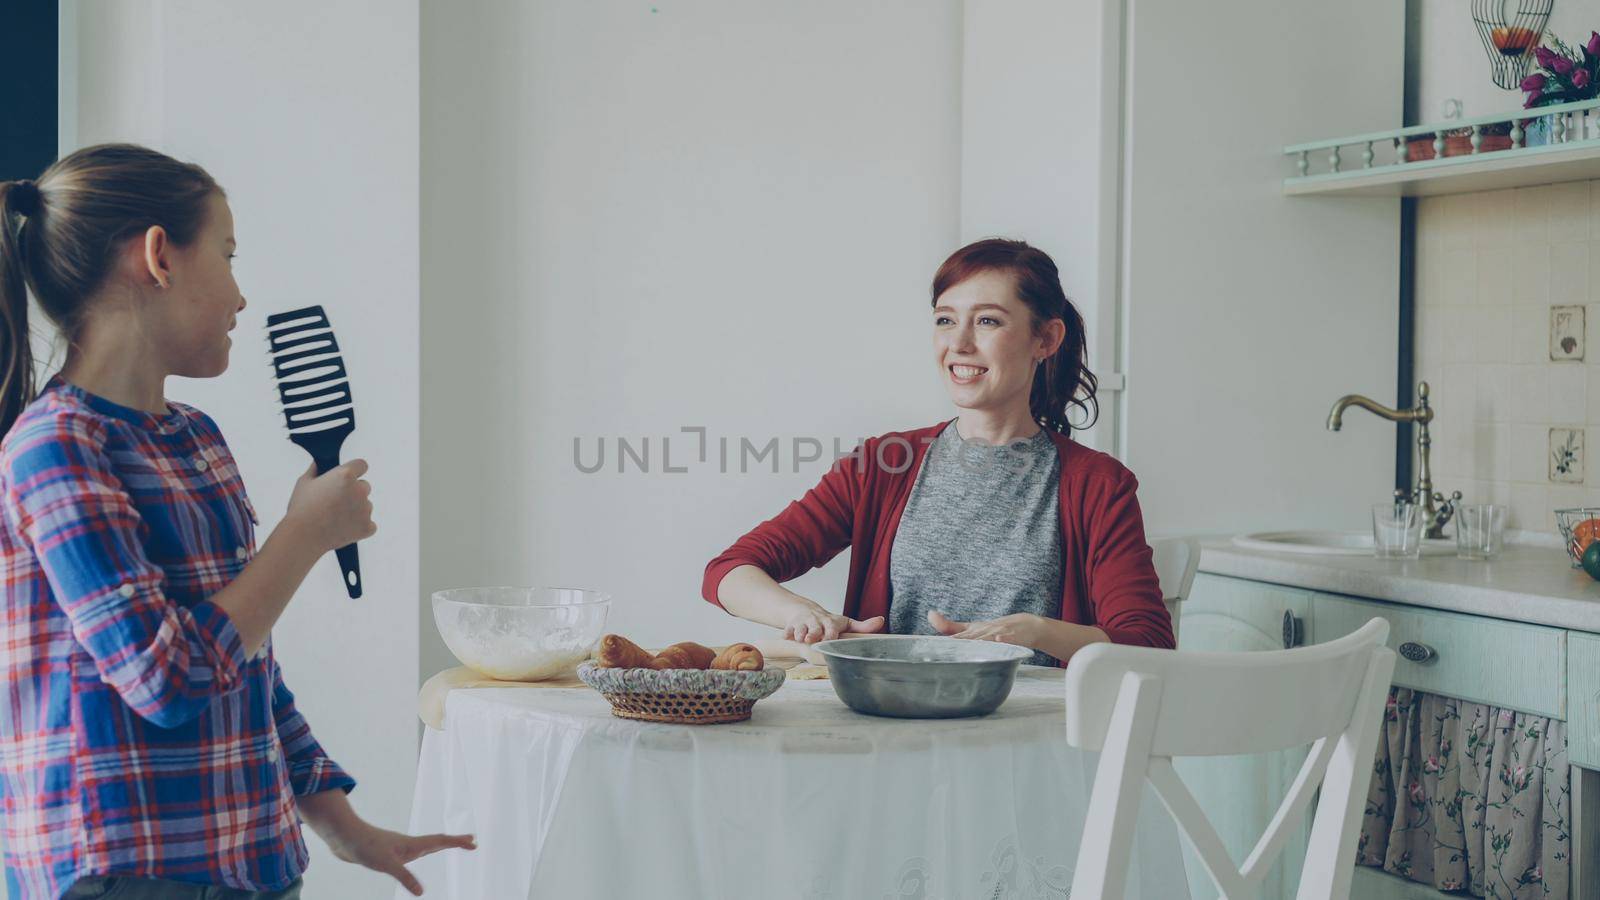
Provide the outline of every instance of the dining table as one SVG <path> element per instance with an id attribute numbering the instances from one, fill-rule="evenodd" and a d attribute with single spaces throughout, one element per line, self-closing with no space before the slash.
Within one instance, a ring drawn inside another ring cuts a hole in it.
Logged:
<path id="1" fill-rule="evenodd" d="M 451 898 L 793 898 L 797 900 L 1066 898 L 1084 829 L 1098 755 L 1069 747 L 1065 739 L 1065 693 L 1062 669 L 1021 666 L 1006 702 L 988 716 L 952 719 L 899 719 L 862 715 L 843 705 L 828 680 L 790 677 L 743 722 L 712 725 L 663 724 L 616 717 L 604 696 L 575 680 L 491 687 L 462 670 L 441 673 L 422 690 L 420 711 L 425 722 L 410 820 L 411 833 L 472 833 L 478 849 L 434 854 L 410 864 L 430 895 Z M 1147 784 L 1132 853 L 1129 897 L 1178 900 L 1189 897 L 1177 830 Z"/>

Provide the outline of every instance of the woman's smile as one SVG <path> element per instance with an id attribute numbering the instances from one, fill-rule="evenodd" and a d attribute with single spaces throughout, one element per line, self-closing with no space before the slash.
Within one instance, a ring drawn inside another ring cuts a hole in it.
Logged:
<path id="1" fill-rule="evenodd" d="M 958 384 L 965 385 L 977 383 L 989 370 L 985 367 L 963 364 L 951 364 L 947 368 L 951 375 L 953 381 Z"/>

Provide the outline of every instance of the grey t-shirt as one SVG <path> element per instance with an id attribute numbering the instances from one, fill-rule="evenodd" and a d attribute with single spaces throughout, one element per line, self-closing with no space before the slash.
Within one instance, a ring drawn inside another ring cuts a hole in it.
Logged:
<path id="1" fill-rule="evenodd" d="M 898 634 L 936 634 L 926 615 L 932 609 L 960 622 L 982 621 L 1024 611 L 1048 618 L 1059 618 L 1063 574 L 1059 514 L 1060 459 L 1049 433 L 1042 429 L 1031 438 L 998 446 L 962 439 L 954 422 L 930 444 L 897 529 L 891 552 L 889 631 Z M 1035 651 L 1033 664 L 1056 665 L 1054 657 Z"/>

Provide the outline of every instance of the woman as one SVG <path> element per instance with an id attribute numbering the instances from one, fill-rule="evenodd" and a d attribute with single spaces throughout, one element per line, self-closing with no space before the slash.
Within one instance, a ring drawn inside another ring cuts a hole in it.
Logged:
<path id="1" fill-rule="evenodd" d="M 199 410 L 164 399 L 168 376 L 219 377 L 228 367 L 231 331 L 246 303 L 232 274 L 233 216 L 222 190 L 205 170 L 135 145 L 105 145 L 81 149 L 54 163 L 37 182 L 0 182 L 0 521 L 0 574 L 6 587 L 0 620 L 0 791 L 11 897 L 284 900 L 298 896 L 308 853 L 299 822 L 311 824 L 338 857 L 391 875 L 415 895 L 423 890 L 404 863 L 447 847 L 472 848 L 466 836 L 409 837 L 361 820 L 345 796 L 356 783 L 321 747 L 294 703 L 272 649 L 270 631 L 313 564 L 328 551 L 375 533 L 365 461 L 301 476 L 281 521 L 257 551 L 254 518 L 237 466 L 214 421 Z M 28 289 L 69 342 L 64 368 L 35 395 L 28 323 Z"/>
<path id="2" fill-rule="evenodd" d="M 1034 649 L 1037 665 L 1064 664 L 1081 646 L 1101 641 L 1170 648 L 1175 641 L 1144 535 L 1134 475 L 1113 458 L 1070 441 L 1069 407 L 1096 412 L 1095 378 L 1085 365 L 1086 339 L 1082 318 L 1065 296 L 1055 264 L 1045 253 L 1022 242 L 991 238 L 957 250 L 938 270 L 932 286 L 934 360 L 960 416 L 949 422 L 870 439 L 837 463 L 807 495 L 745 535 L 706 567 L 703 596 L 736 616 L 783 629 L 786 638 L 809 643 L 855 633 L 922 633 L 1010 643 Z M 847 546 L 853 549 L 842 615 L 834 613 L 779 584 L 827 562 Z"/>

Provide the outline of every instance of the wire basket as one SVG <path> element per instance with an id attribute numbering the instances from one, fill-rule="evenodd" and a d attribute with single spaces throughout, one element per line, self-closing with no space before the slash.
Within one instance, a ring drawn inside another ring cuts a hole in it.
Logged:
<path id="1" fill-rule="evenodd" d="M 1512 0 L 1471 0 L 1472 15 L 1476 29 L 1488 55 L 1493 83 L 1502 88 L 1510 90 L 1518 88 L 1530 65 L 1533 50 L 1538 46 L 1551 13 L 1554 0 L 1515 0 L 1511 18 L 1507 20 L 1507 7 L 1513 5 Z"/>
<path id="2" fill-rule="evenodd" d="M 601 667 L 592 662 L 585 662 L 577 668 L 579 679 L 602 694 L 611 705 L 613 714 L 619 717 L 652 722 L 680 724 L 713 724 L 737 722 L 750 718 L 755 702 L 774 693 L 785 679 L 785 671 L 774 668 L 752 671 L 682 669 L 615 668 Z"/>
<path id="3" fill-rule="evenodd" d="M 1600 538 L 1600 507 L 1582 507 L 1555 510 L 1557 525 L 1574 568 L 1580 568 L 1583 554 L 1590 543 Z"/>

